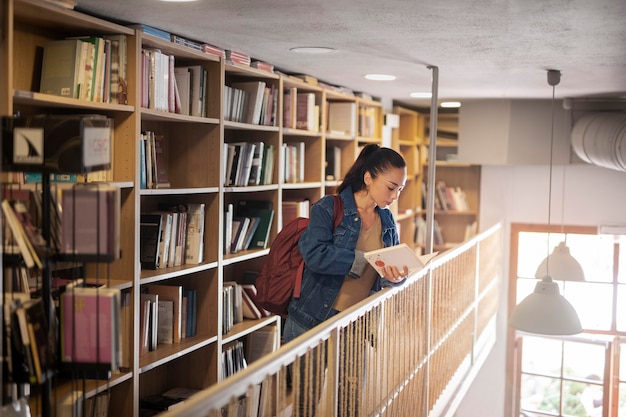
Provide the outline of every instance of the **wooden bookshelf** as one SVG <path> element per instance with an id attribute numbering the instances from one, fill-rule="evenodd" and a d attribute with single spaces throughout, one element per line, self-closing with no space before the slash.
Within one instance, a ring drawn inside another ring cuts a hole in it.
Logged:
<path id="1" fill-rule="evenodd" d="M 275 316 L 236 324 L 227 332 L 223 332 L 223 282 L 242 281 L 249 271 L 259 271 L 270 244 L 282 226 L 282 201 L 307 198 L 311 203 L 333 191 L 365 143 L 382 143 L 383 106 L 380 102 L 298 79 L 237 64 L 229 64 L 220 58 L 185 47 L 106 20 L 37 0 L 8 0 L 3 2 L 0 92 L 1 116 L 41 114 L 102 114 L 113 120 L 112 183 L 121 187 L 121 259 L 105 264 L 90 262 L 85 265 L 85 277 L 105 277 L 111 286 L 131 294 L 131 323 L 123 332 L 123 342 L 130 356 L 128 367 L 107 380 L 86 380 L 86 399 L 106 391 L 110 393 L 109 415 L 138 416 L 140 398 L 178 386 L 201 389 L 220 383 L 223 372 L 222 354 L 234 341 L 245 341 L 253 332 L 268 326 L 280 327 L 280 318 Z M 125 35 L 127 39 L 127 102 L 122 104 L 88 101 L 39 93 L 43 45 L 48 41 L 86 35 Z M 203 262 L 149 270 L 141 268 L 139 261 L 141 236 L 139 221 L 141 214 L 188 202 L 205 204 Z M 143 103 L 141 83 L 143 49 L 156 49 L 173 58 L 176 66 L 198 66 L 206 72 L 207 95 L 202 116 L 157 110 Z M 148 284 L 181 285 L 197 292 L 197 320 L 195 336 L 182 339 L 180 343 L 157 346 L 155 350 L 142 354 L 139 345 L 141 308 L 140 295 Z M 270 227 L 267 247 L 224 253 L 225 208 L 242 200 L 266 200 L 272 203 L 275 215 Z M 225 145 L 259 141 L 274 147 L 274 164 L 267 183 L 226 184 Z M 244 82 L 262 83 L 276 94 L 274 100 L 264 105 L 276 106 L 261 123 L 226 118 L 227 88 Z M 162 135 L 168 143 L 168 162 L 169 188 L 141 187 L 141 133 L 151 131 Z M 289 127 L 284 124 L 285 90 L 309 94 L 314 105 L 313 124 Z M 288 145 L 299 145 L 305 152 L 303 176 L 295 180 L 287 179 L 284 169 L 285 150 Z M 349 132 L 330 131 L 328 125 L 333 116 L 331 103 L 348 103 L 354 110 L 349 121 L 354 128 Z M 418 139 L 400 143 L 410 162 L 410 191 L 403 194 L 415 193 L 420 176 Z M 340 148 L 338 178 L 327 179 L 325 169 L 328 147 Z M 64 377 L 55 379 L 50 400 L 69 392 L 78 381 Z M 37 386 L 31 388 L 31 410 L 38 410 L 43 395 L 48 395 Z M 402 208 L 408 207 L 403 196 Z"/>
<path id="2" fill-rule="evenodd" d="M 435 244 L 433 249 L 439 251 L 445 250 L 464 241 L 477 226 L 480 196 L 480 166 L 459 162 L 456 157 L 458 146 L 458 113 L 440 113 L 438 122 L 437 155 L 435 173 L 436 183 L 443 181 L 448 187 L 459 188 L 464 192 L 470 209 L 449 210 L 435 209 L 434 218 L 441 231 L 443 243 Z M 399 115 L 399 126 L 392 132 L 392 147 L 402 153 L 407 161 L 407 184 L 400 197 L 397 206 L 396 218 L 400 226 L 401 241 L 420 251 L 424 244 L 417 239 L 419 227 L 424 227 L 425 207 L 425 186 L 428 182 L 429 148 L 430 139 L 429 130 L 429 114 L 401 106 L 394 106 L 393 113 Z"/>

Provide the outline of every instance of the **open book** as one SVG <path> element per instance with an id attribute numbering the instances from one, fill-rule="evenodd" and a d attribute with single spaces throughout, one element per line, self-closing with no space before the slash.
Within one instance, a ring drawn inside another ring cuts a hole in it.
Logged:
<path id="1" fill-rule="evenodd" d="M 375 268 L 379 275 L 383 275 L 382 270 L 384 266 L 395 266 L 401 270 L 406 265 L 409 271 L 409 275 L 422 269 L 439 253 L 437 252 L 425 255 L 418 256 L 416 252 L 404 243 L 398 245 L 387 247 L 364 253 L 366 260 Z"/>

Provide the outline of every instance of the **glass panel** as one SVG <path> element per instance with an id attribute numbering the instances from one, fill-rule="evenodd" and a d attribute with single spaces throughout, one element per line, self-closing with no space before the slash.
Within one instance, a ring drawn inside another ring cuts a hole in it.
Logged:
<path id="1" fill-rule="evenodd" d="M 613 310 L 612 309 L 612 294 L 613 288 L 611 284 L 600 284 L 584 282 L 566 282 L 561 293 L 571 303 L 578 314 L 583 328 L 593 330 L 610 330 L 611 326 Z"/>
<path id="2" fill-rule="evenodd" d="M 587 417 L 593 415 L 587 413 L 586 401 L 584 404 L 585 397 L 582 395 L 587 389 L 588 384 L 576 381 L 564 380 L 563 383 L 563 415 L 566 416 Z"/>
<path id="3" fill-rule="evenodd" d="M 565 241 L 570 250 L 570 254 L 579 262 L 584 272 L 587 281 L 600 282 L 612 282 L 613 276 L 613 236 L 578 234 L 571 234 L 553 233 L 549 234 L 549 249 L 546 240 L 549 233 L 526 232 L 519 233 L 517 276 L 525 278 L 534 278 L 537 267 L 554 249 L 560 242 Z"/>
<path id="4" fill-rule="evenodd" d="M 626 331 L 626 286 L 618 284 L 617 289 L 617 301 L 616 322 L 617 330 L 622 332 Z M 626 270 L 626 263 L 623 269 Z M 626 374 L 623 374 L 625 378 L 626 380 Z"/>
<path id="5" fill-rule="evenodd" d="M 547 233 L 524 232 L 519 233 L 518 252 L 517 276 L 527 278 L 535 278 L 535 273 L 537 268 L 549 252 L 546 242 Z"/>
<path id="6" fill-rule="evenodd" d="M 538 280 L 533 278 L 533 279 L 520 278 L 517 280 L 516 299 L 516 304 L 518 304 L 525 298 L 534 291 L 536 285 Z"/>
<path id="7" fill-rule="evenodd" d="M 619 407 L 618 417 L 626 417 L 626 384 L 624 383 L 620 383 L 619 386 L 619 403 L 618 407 Z"/>
<path id="8" fill-rule="evenodd" d="M 560 379 L 544 377 L 539 376 L 522 374 L 521 389 L 521 398 L 520 402 L 522 410 L 537 411 L 541 411 L 553 413 L 559 413 L 560 395 Z"/>
<path id="9" fill-rule="evenodd" d="M 614 240 L 613 236 L 597 235 L 568 234 L 566 242 L 570 249 L 570 253 L 580 264 L 584 271 L 586 282 L 613 282 L 613 252 Z"/>
<path id="10" fill-rule="evenodd" d="M 602 381 L 604 373 L 605 363 L 605 355 L 606 351 L 604 345 L 566 341 L 564 342 L 563 365 L 563 373 L 564 377 L 568 377 L 576 379 L 584 379 L 589 380 Z"/>
<path id="11" fill-rule="evenodd" d="M 567 388 L 567 394 L 564 394 L 565 401 L 564 414 L 585 417 L 601 417 L 603 406 L 603 389 L 602 385 L 581 383 L 581 382 L 566 381 L 564 384 Z"/>
<path id="12" fill-rule="evenodd" d="M 562 342 L 558 340 L 529 336 L 524 336 L 522 341 L 523 345 L 522 354 L 522 372 L 542 374 L 546 375 L 559 377 L 561 374 Z"/>

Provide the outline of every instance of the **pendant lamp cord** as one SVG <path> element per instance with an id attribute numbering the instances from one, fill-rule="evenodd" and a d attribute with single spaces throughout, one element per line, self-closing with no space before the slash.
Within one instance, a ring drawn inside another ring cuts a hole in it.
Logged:
<path id="1" fill-rule="evenodd" d="M 549 276 L 549 266 L 550 244 L 551 222 L 551 210 L 552 188 L 553 166 L 554 129 L 555 101 L 555 92 L 556 86 L 560 81 L 560 71 L 556 70 L 548 70 L 547 77 L 548 84 L 552 86 L 551 118 L 550 152 L 549 163 L 549 180 L 548 222 L 547 245 L 546 271 Z"/>

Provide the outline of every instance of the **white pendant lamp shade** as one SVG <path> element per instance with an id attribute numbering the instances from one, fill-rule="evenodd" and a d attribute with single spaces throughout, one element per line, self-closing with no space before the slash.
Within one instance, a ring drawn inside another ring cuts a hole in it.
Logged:
<path id="1" fill-rule="evenodd" d="M 564 242 L 560 242 L 554 249 L 552 253 L 541 263 L 537 269 L 535 276 L 537 278 L 541 278 L 548 275 L 555 280 L 564 281 L 585 281 L 583 270 L 581 266 L 575 258 L 571 256 L 569 248 Z"/>
<path id="2" fill-rule="evenodd" d="M 548 335 L 571 335 L 581 333 L 582 329 L 580 321 L 572 305 L 561 295 L 557 284 L 553 282 L 551 277 L 546 275 L 542 280 L 538 282 L 533 293 L 528 296 L 516 306 L 510 318 L 509 323 L 513 328 L 525 332 Z"/>

